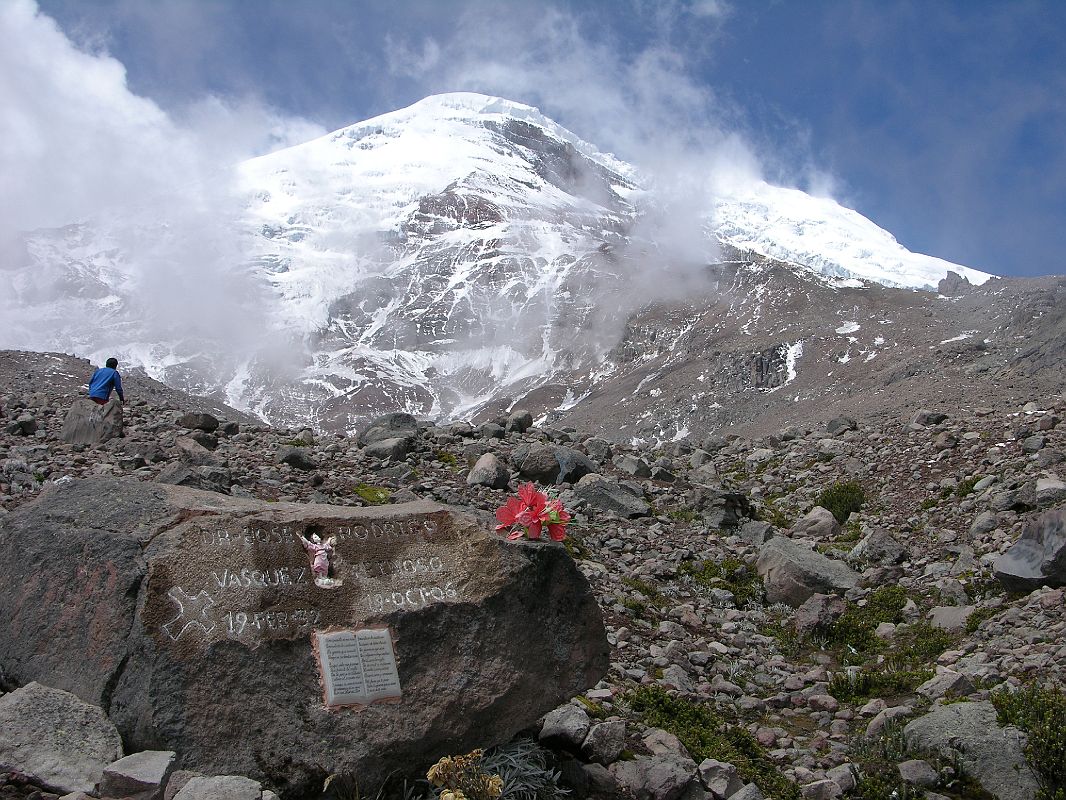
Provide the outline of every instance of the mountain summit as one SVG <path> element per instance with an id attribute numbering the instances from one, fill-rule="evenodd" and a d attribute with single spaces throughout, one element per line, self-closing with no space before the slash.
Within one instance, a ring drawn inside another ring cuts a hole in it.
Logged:
<path id="1" fill-rule="evenodd" d="M 694 303 L 709 312 L 723 296 L 727 272 L 730 296 L 743 302 L 754 273 L 776 263 L 816 291 L 877 286 L 932 289 L 952 271 L 977 286 L 990 275 L 908 251 L 871 221 L 831 200 L 755 181 L 718 195 L 710 208 L 687 209 L 699 240 L 679 255 L 668 210 L 639 170 L 572 134 L 530 106 L 476 93 L 444 94 L 240 165 L 233 272 L 255 287 L 233 299 L 254 346 L 236 347 L 188 309 L 166 330 L 144 302 L 150 279 L 113 224 L 100 220 L 27 235 L 25 261 L 7 274 L 17 302 L 49 332 L 22 330 L 31 347 L 119 355 L 169 383 L 217 397 L 274 422 L 309 422 L 324 428 L 351 430 L 369 416 L 399 408 L 427 416 L 468 416 L 520 402 L 541 411 L 566 411 L 624 372 L 620 356 L 636 313 L 658 304 Z M 782 375 L 790 375 L 804 349 L 799 341 L 780 341 Z M 223 299 L 227 276 L 215 276 L 210 290 Z M 95 330 L 85 331 L 85 308 L 91 308 Z M 757 312 L 744 334 L 761 333 Z M 183 270 L 180 254 L 166 263 Z"/>

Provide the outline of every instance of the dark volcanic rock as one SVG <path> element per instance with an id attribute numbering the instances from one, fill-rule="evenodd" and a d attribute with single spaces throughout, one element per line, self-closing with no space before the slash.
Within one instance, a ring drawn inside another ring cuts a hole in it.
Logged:
<path id="1" fill-rule="evenodd" d="M 467 485 L 480 485 L 498 489 L 506 489 L 509 484 L 509 473 L 506 467 L 494 453 L 486 453 L 481 455 L 468 475 L 466 481 Z"/>
<path id="2" fill-rule="evenodd" d="M 526 478 L 543 483 L 557 484 L 567 482 L 574 483 L 584 476 L 597 471 L 598 467 L 583 453 L 572 448 L 563 446 L 535 444 L 516 448 L 513 458 L 521 475 Z"/>
<path id="3" fill-rule="evenodd" d="M 0 520 L 0 575 L 14 590 L 0 595 L 0 671 L 16 682 L 47 681 L 105 708 L 131 747 L 178 751 L 182 766 L 211 774 L 246 774 L 292 794 L 310 792 L 327 772 L 352 771 L 372 783 L 394 769 L 505 740 L 604 676 L 609 652 L 600 610 L 572 559 L 558 544 L 506 542 L 472 520 L 429 502 L 361 508 L 262 502 L 122 479 L 89 479 L 58 484 Z M 360 712 L 326 710 L 309 634 L 336 625 L 350 630 L 386 625 L 393 635 L 402 699 L 373 705 Z M 330 574 L 343 585 L 326 590 L 315 585 L 301 541 L 312 533 L 336 539 Z"/>
<path id="4" fill-rule="evenodd" d="M 183 415 L 178 421 L 179 426 L 189 429 L 198 430 L 210 433 L 218 429 L 219 425 L 219 420 L 210 414 L 204 413 L 191 412 Z"/>
<path id="5" fill-rule="evenodd" d="M 359 443 L 364 446 L 379 441 L 396 438 L 417 438 L 419 431 L 417 420 L 411 414 L 398 412 L 384 415 L 373 420 L 370 424 L 359 436 Z"/>
<path id="6" fill-rule="evenodd" d="M 1066 509 L 1056 509 L 1042 514 L 1026 523 L 1019 540 L 993 563 L 995 575 L 1008 591 L 1028 592 L 1041 586 L 1061 587 L 1066 585 Z"/>
<path id="7" fill-rule="evenodd" d="M 283 463 L 304 471 L 310 471 L 317 468 L 317 463 L 304 448 L 287 446 L 279 449 L 277 456 L 278 463 Z"/>
<path id="8" fill-rule="evenodd" d="M 580 479 L 574 489 L 575 496 L 598 510 L 611 512 L 626 518 L 648 516 L 650 509 L 639 487 L 631 482 L 620 482 L 595 474 L 589 474 Z"/>

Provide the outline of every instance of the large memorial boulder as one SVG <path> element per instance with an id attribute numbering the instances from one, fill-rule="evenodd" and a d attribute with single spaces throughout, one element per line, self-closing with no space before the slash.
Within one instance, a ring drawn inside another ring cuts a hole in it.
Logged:
<path id="1" fill-rule="evenodd" d="M 601 614 L 586 581 L 560 544 L 506 541 L 471 518 L 427 501 L 367 508 L 271 503 L 119 478 L 97 478 L 56 484 L 0 521 L 0 579 L 11 589 L 0 594 L 0 670 L 16 682 L 38 681 L 73 693 L 108 712 L 130 749 L 174 750 L 180 767 L 210 774 L 245 774 L 292 796 L 316 790 L 325 772 L 354 772 L 369 786 L 397 768 L 431 763 L 441 756 L 504 741 L 566 700 L 594 685 L 607 670 L 608 650 Z M 324 554 L 329 570 L 316 582 L 306 552 L 316 537 L 334 548 Z M 327 693 L 340 696 L 332 707 L 325 706 Z"/>
<path id="2" fill-rule="evenodd" d="M 90 445 L 99 444 L 123 435 L 123 415 L 122 404 L 114 398 L 105 405 L 100 405 L 87 398 L 76 398 L 65 418 L 61 435 L 64 442 L 72 444 Z"/>

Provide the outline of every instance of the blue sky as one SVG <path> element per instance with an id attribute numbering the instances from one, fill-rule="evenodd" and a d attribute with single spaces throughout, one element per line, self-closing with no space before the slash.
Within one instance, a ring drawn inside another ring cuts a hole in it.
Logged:
<path id="1" fill-rule="evenodd" d="M 481 91 L 531 103 L 591 142 L 636 161 L 740 142 L 770 180 L 829 194 L 885 227 L 910 249 L 1003 275 L 1066 274 L 1066 25 L 1066 2 L 853 0 L 610 0 L 602 2 L 356 2 L 331 0 L 41 0 L 39 7 L 81 51 L 122 63 L 129 92 L 151 100 L 175 124 L 234 142 L 234 154 L 259 151 L 410 104 L 429 93 L 456 90 Z M 271 136 L 257 135 L 256 126 L 270 126 Z"/>

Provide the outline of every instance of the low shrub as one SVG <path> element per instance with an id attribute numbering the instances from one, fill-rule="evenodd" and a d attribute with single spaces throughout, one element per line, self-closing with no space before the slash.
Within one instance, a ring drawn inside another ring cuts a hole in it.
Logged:
<path id="1" fill-rule="evenodd" d="M 819 495 L 817 501 L 818 505 L 830 511 L 838 522 L 842 524 L 846 523 L 851 513 L 860 511 L 866 499 L 862 486 L 857 481 L 841 481 L 826 487 Z"/>
<path id="2" fill-rule="evenodd" d="M 765 750 L 750 733 L 740 726 L 729 724 L 708 706 L 670 695 L 660 686 L 647 686 L 638 689 L 628 695 L 630 708 L 641 715 L 646 725 L 661 728 L 677 736 L 697 763 L 709 758 L 733 764 L 744 782 L 754 782 L 766 796 L 781 800 L 800 800 L 801 795 L 798 787 L 778 772 Z"/>
<path id="3" fill-rule="evenodd" d="M 569 795 L 570 791 L 559 786 L 560 772 L 550 766 L 551 754 L 531 739 L 520 738 L 486 752 L 481 767 L 487 772 L 501 776 L 503 787 L 499 800 L 558 800 Z"/>
<path id="4" fill-rule="evenodd" d="M 389 503 L 391 495 L 391 490 L 383 487 L 372 486 L 365 483 L 360 483 L 355 487 L 354 492 L 358 496 L 365 502 L 370 505 L 380 505 Z"/>
<path id="5" fill-rule="evenodd" d="M 833 675 L 829 683 L 828 693 L 841 702 L 854 704 L 876 697 L 889 697 L 912 693 L 918 686 L 935 676 L 933 669 L 900 669 L 879 667 L 863 669 L 855 672 L 842 671 Z"/>
<path id="6" fill-rule="evenodd" d="M 900 586 L 885 586 L 872 592 L 864 607 L 848 602 L 846 610 L 838 619 L 826 628 L 816 632 L 824 637 L 829 646 L 836 646 L 842 649 L 840 657 L 844 663 L 860 663 L 869 655 L 883 650 L 885 645 L 874 633 L 878 625 L 885 622 L 898 623 L 902 621 L 902 610 L 907 601 L 907 595 Z"/>
<path id="7" fill-rule="evenodd" d="M 733 593 L 738 608 L 753 600 L 760 601 L 764 593 L 764 589 L 761 579 L 749 566 L 739 559 L 728 557 L 719 562 L 712 559 L 706 559 L 698 562 L 690 561 L 682 562 L 678 569 L 678 574 L 690 576 L 697 584 L 706 588 L 724 589 Z"/>
<path id="8" fill-rule="evenodd" d="M 1014 692 L 1004 691 L 994 692 L 991 697 L 1000 725 L 1013 725 L 1026 733 L 1028 739 L 1024 750 L 1026 758 L 1036 775 L 1039 787 L 1035 800 L 1066 800 L 1066 694 L 1061 687 L 1043 687 L 1031 685 Z"/>

